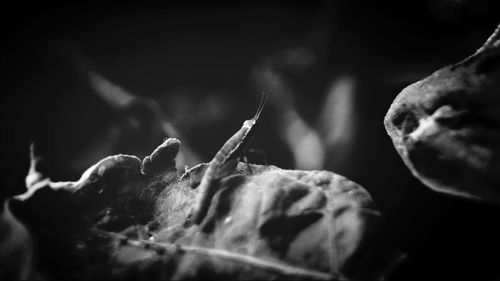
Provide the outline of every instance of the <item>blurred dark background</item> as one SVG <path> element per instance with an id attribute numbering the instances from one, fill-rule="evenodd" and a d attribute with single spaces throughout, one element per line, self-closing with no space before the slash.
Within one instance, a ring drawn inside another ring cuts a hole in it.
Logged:
<path id="1" fill-rule="evenodd" d="M 66 5 L 34 4 L 25 3 L 1 8 L 0 82 L 2 127 L 1 144 L 4 161 L 0 190 L 1 198 L 25 192 L 24 180 L 29 164 L 29 146 L 32 141 L 43 158 L 42 171 L 54 180 L 76 180 L 87 167 L 109 154 L 124 153 L 145 156 L 160 144 L 165 135 L 155 133 L 149 113 L 135 107 L 123 109 L 106 101 L 89 81 L 88 72 L 92 71 L 134 96 L 154 101 L 163 113 L 162 117 L 175 127 L 181 141 L 190 145 L 201 161 L 209 161 L 222 144 L 255 112 L 262 91 L 276 90 L 264 112 L 262 125 L 252 146 L 264 151 L 268 163 L 285 168 L 314 168 L 331 170 L 359 183 L 371 193 L 378 208 L 387 216 L 387 235 L 411 258 L 395 274 L 395 280 L 475 280 L 479 276 L 496 280 L 492 270 L 499 258 L 487 258 L 500 249 L 496 238 L 500 232 L 491 226 L 491 221 L 498 221 L 499 213 L 496 208 L 468 202 L 433 193 L 411 176 L 397 154 L 383 126 L 383 118 L 393 99 L 402 88 L 428 75 L 442 66 L 459 61 L 479 48 L 500 21 L 500 2 L 495 0 L 371 1 L 336 0 L 332 1 L 291 1 L 175 3 L 152 4 L 94 3 Z M 319 142 L 322 150 L 309 152 L 307 148 Z M 310 158 L 307 163 L 299 163 L 296 156 Z"/>

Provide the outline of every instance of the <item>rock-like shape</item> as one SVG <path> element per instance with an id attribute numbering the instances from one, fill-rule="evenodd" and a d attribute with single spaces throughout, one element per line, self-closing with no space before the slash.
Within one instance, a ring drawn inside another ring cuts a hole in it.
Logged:
<path id="1" fill-rule="evenodd" d="M 500 203 L 500 131 L 500 24 L 494 33 L 476 53 L 459 63 L 442 68 L 431 75 L 407 87 L 396 97 L 387 114 L 384 121 L 386 129 L 400 155 L 413 174 L 431 189 L 456 196 L 490 202 Z"/>
<path id="2" fill-rule="evenodd" d="M 186 217 L 192 206 L 197 190 L 192 188 L 193 180 L 198 178 L 204 164 L 190 170 L 182 179 L 177 176 L 174 159 L 179 149 L 180 141 L 169 138 L 142 162 L 134 156 L 120 155 L 107 157 L 87 170 L 78 181 L 53 183 L 46 178 L 32 184 L 27 192 L 8 201 L 9 208 L 30 230 L 30 239 L 37 240 L 35 266 L 29 277 L 33 278 L 181 280 L 192 279 L 237 280 L 303 280 L 377 280 L 396 256 L 379 231 L 380 215 L 373 207 L 369 194 L 359 185 L 343 177 L 327 171 L 308 171 L 284 170 L 276 167 L 239 164 L 234 172 L 221 180 L 206 217 L 200 225 L 186 224 Z"/>

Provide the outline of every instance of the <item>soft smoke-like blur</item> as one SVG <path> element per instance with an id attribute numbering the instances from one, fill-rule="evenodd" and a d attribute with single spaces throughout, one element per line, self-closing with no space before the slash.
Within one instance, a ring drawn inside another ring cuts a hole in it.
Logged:
<path id="1" fill-rule="evenodd" d="M 261 88 L 268 88 L 273 90 L 273 95 L 270 104 L 277 113 L 276 124 L 278 136 L 284 144 L 285 143 L 293 158 L 293 168 L 314 170 L 323 168 L 324 156 L 324 145 L 317 131 L 305 122 L 299 113 L 295 103 L 294 96 L 300 94 L 287 84 L 283 74 L 278 71 L 283 68 L 299 69 L 306 68 L 310 65 L 308 58 L 309 52 L 302 50 L 287 50 L 282 53 L 271 57 L 264 61 L 260 67 L 254 69 L 254 79 Z"/>
<path id="2" fill-rule="evenodd" d="M 333 79 L 327 92 L 322 110 L 320 113 L 318 125 L 325 144 L 328 162 L 324 165 L 329 169 L 334 170 L 339 166 L 347 162 L 351 152 L 354 149 L 353 144 L 357 134 L 357 114 L 355 105 L 356 95 L 355 89 L 356 84 L 354 78 L 346 75 Z"/>
<path id="3" fill-rule="evenodd" d="M 76 171 L 84 170 L 100 159 L 110 155 L 125 153 L 143 158 L 150 154 L 150 150 L 165 138 L 172 137 L 183 140 L 182 149 L 179 154 L 176 163 L 179 173 L 184 173 L 184 166 L 193 166 L 200 163 L 201 159 L 189 144 L 188 140 L 179 132 L 168 118 L 159 102 L 150 98 L 137 96 L 114 84 L 90 67 L 89 59 L 80 54 L 76 54 L 70 58 L 75 60 L 77 66 L 93 90 L 111 110 L 115 111 L 120 120 L 109 124 L 108 128 L 85 148 L 75 160 L 73 165 Z"/>

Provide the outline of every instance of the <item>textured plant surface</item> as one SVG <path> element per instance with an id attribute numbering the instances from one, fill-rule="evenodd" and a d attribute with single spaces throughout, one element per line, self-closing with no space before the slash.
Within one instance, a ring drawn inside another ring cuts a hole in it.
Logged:
<path id="1" fill-rule="evenodd" d="M 373 207 L 371 198 L 363 188 L 341 176 L 325 171 L 284 170 L 276 167 L 240 164 L 235 172 L 221 180 L 207 215 L 200 225 L 186 224 L 186 216 L 191 207 L 197 190 L 193 189 L 205 164 L 194 167 L 180 179 L 175 168 L 175 160 L 180 144 L 177 139 L 168 139 L 143 161 L 134 156 L 118 155 L 108 157 L 89 168 L 77 182 L 53 182 L 41 176 L 36 170 L 37 158 L 32 158 L 32 168 L 27 178 L 28 191 L 8 201 L 6 214 L 11 212 L 30 229 L 25 241 L 36 240 L 36 248 L 17 248 L 17 254 L 29 257 L 34 253 L 33 263 L 24 265 L 21 277 L 97 279 L 216 279 L 220 280 L 249 279 L 374 280 L 382 276 L 389 262 L 395 257 L 378 230 L 380 215 Z"/>
<path id="2" fill-rule="evenodd" d="M 500 163 L 500 110 L 500 25 L 492 36 L 475 54 L 456 64 L 442 68 L 431 75 L 405 88 L 394 101 L 385 118 L 385 126 L 403 160 L 417 178 L 434 190 L 458 196 L 500 203 L 499 175 Z"/>

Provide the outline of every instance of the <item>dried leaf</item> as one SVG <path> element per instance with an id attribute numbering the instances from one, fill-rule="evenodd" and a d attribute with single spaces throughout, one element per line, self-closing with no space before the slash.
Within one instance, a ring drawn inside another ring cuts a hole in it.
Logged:
<path id="1" fill-rule="evenodd" d="M 203 168 L 192 168 L 181 179 L 177 175 L 174 159 L 179 150 L 180 142 L 175 139 L 169 139 L 141 162 L 136 156 L 118 155 L 107 157 L 87 170 L 78 181 L 57 183 L 45 180 L 24 194 L 11 199 L 9 203 L 10 207 L 32 231 L 31 235 L 38 241 L 37 270 L 31 275 L 52 278 L 105 279 L 226 279 L 347 280 L 373 280 L 379 277 L 395 256 L 378 229 L 381 214 L 373 208 L 371 197 L 362 187 L 343 177 L 327 171 L 309 171 L 285 170 L 272 166 L 251 165 L 251 174 L 246 164 L 240 163 L 235 172 L 222 179 L 205 218 L 200 225 L 189 225 L 185 220 L 194 200 L 197 190 L 191 188 L 191 181 L 196 179 Z"/>
<path id="2" fill-rule="evenodd" d="M 498 172 L 500 168 L 500 110 L 500 24 L 496 31 L 475 54 L 456 64 L 442 68 L 431 75 L 405 88 L 395 99 L 385 118 L 385 126 L 398 152 L 415 177 L 434 190 L 456 196 L 484 201 L 500 203 L 500 176 Z"/>

